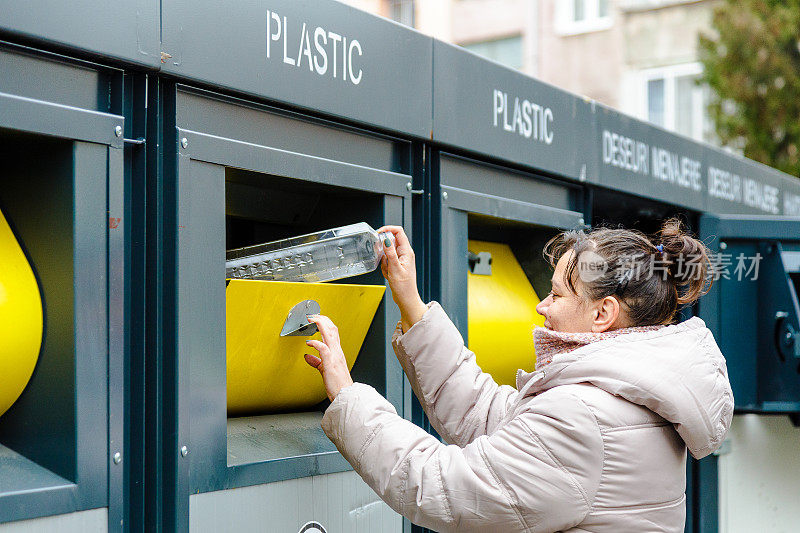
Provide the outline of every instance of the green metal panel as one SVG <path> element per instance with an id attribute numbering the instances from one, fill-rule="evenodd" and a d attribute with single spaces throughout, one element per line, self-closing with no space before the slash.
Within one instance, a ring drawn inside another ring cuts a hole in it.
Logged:
<path id="1" fill-rule="evenodd" d="M 0 42 L 0 64 L 5 75 L 0 78 L 0 92 L 62 105 L 101 112 L 111 112 L 109 95 L 111 91 L 111 74 L 114 70 L 84 61 L 80 61 L 26 47 Z M 65 78 L 70 82 L 64 83 Z"/>
<path id="2" fill-rule="evenodd" d="M 439 300 L 448 315 L 461 333 L 465 343 L 468 342 L 467 283 L 468 219 L 468 213 L 463 210 L 443 205 L 441 215 L 441 223 L 442 227 L 440 257 L 441 271 L 440 294 L 434 295 L 433 299 Z"/>
<path id="3" fill-rule="evenodd" d="M 178 175 L 178 254 L 176 266 L 177 282 L 177 339 L 176 412 L 177 440 L 173 449 L 177 464 L 176 507 L 182 522 L 188 510 L 187 495 L 190 489 L 190 463 L 198 464 L 204 475 L 204 483 L 213 483 L 217 479 L 220 465 L 225 459 L 225 439 L 203 439 L 204 434 L 224 432 L 226 404 L 225 399 L 224 358 L 218 357 L 225 352 L 225 310 L 221 304 L 225 298 L 224 251 L 225 247 L 224 208 L 224 167 L 192 162 L 188 150 L 179 154 Z M 184 445 L 190 456 L 180 452 Z M 206 457 L 212 464 L 201 462 Z M 216 380 L 208 379 L 212 373 Z"/>
<path id="4" fill-rule="evenodd" d="M 402 521 L 400 516 L 378 497 L 354 471 L 330 474 L 289 480 L 231 490 L 226 490 L 192 495 L 190 499 L 190 521 L 189 532 L 196 533 L 224 531 L 270 531 L 295 533 L 301 530 L 304 524 L 315 521 L 331 533 L 400 533 Z"/>
<path id="5" fill-rule="evenodd" d="M 433 101 L 433 141 L 456 150 L 466 150 L 579 182 L 584 182 L 701 211 L 735 213 L 799 215 L 800 211 L 800 183 L 797 179 L 765 166 L 630 117 L 591 100 L 574 95 L 450 45 L 434 40 Z"/>
<path id="6" fill-rule="evenodd" d="M 436 246 L 439 252 L 438 294 L 434 293 L 433 298 L 439 299 L 467 343 L 468 316 L 467 311 L 467 242 L 470 237 L 470 215 L 495 218 L 497 229 L 494 234 L 500 239 L 505 231 L 499 228 L 505 225 L 533 228 L 534 226 L 567 229 L 580 227 L 584 224 L 583 213 L 569 208 L 580 205 L 577 191 L 566 184 L 556 184 L 543 177 L 503 170 L 491 165 L 439 153 L 435 163 L 441 191 L 434 201 L 441 218 L 441 232 Z M 491 192 L 486 186 L 491 183 Z"/>
<path id="7" fill-rule="evenodd" d="M 271 175 L 291 178 L 298 175 L 312 176 L 314 182 L 375 192 L 387 192 L 402 196 L 408 194 L 407 185 L 410 180 L 408 175 L 390 171 L 364 167 L 334 160 L 330 160 L 266 146 L 261 146 L 230 139 L 223 139 L 201 133 L 180 129 L 178 133 L 180 140 L 186 139 L 187 145 L 191 143 L 193 153 L 197 153 L 197 161 L 212 161 L 216 164 L 245 169 L 255 169 Z"/>
<path id="8" fill-rule="evenodd" d="M 596 181 L 597 168 L 596 143 L 593 133 L 594 121 L 591 102 L 583 99 L 516 71 L 486 60 L 455 46 L 434 40 L 433 103 L 433 141 L 471 151 L 580 181 Z"/>
<path id="9" fill-rule="evenodd" d="M 107 502 L 108 434 L 107 400 L 107 289 L 106 258 L 108 150 L 115 150 L 100 144 L 46 140 L 26 135 L 19 144 L 4 141 L 3 163 L 6 174 L 0 193 L 4 204 L 3 210 L 15 224 L 15 228 L 37 273 L 45 304 L 46 329 L 42 351 L 33 377 L 21 397 L 0 421 L 0 441 L 29 460 L 14 462 L 29 473 L 16 480 L 37 479 L 38 490 L 26 492 L 11 488 L 0 496 L 10 504 L 0 506 L 0 521 L 16 520 L 105 506 Z M 64 478 L 50 480 L 46 486 L 45 468 Z M 41 157 L 44 150 L 51 154 L 47 160 Z M 115 172 L 122 169 L 114 164 Z"/>
<path id="10" fill-rule="evenodd" d="M 720 274 L 706 297 L 700 301 L 700 315 L 714 334 L 726 359 L 737 410 L 741 412 L 800 412 L 800 357 L 778 350 L 779 334 L 790 330 L 780 330 L 780 321 L 784 320 L 796 331 L 800 329 L 800 302 L 798 298 L 799 274 L 785 260 L 785 252 L 800 251 L 800 217 L 765 215 L 722 215 L 704 214 L 700 220 L 700 238 L 713 239 L 712 248 L 720 265 Z M 787 313 L 784 319 L 778 319 L 778 312 Z"/>
<path id="11" fill-rule="evenodd" d="M 5 533 L 31 532 L 40 533 L 83 533 L 87 532 L 104 533 L 108 530 L 108 514 L 106 508 L 99 508 L 90 510 L 20 521 L 15 523 L 0 525 L 0 532 Z"/>
<path id="12" fill-rule="evenodd" d="M 502 198 L 528 203 L 535 203 L 559 209 L 570 209 L 572 200 L 570 193 L 574 191 L 575 187 L 565 187 L 563 183 L 537 176 L 535 180 L 530 173 L 516 172 L 510 169 L 486 164 L 476 165 L 475 161 L 443 153 L 440 163 L 441 184 L 446 187 L 463 191 L 482 196 Z"/>
<path id="13" fill-rule="evenodd" d="M 308 116 L 279 109 L 272 106 L 260 105 L 240 99 L 222 97 L 218 94 L 198 90 L 192 87 L 180 86 L 177 95 L 176 121 L 181 129 L 255 145 L 268 147 L 366 167 L 408 173 L 407 158 L 402 146 L 392 142 L 394 138 L 323 120 L 309 120 Z M 323 136 L 329 142 L 318 142 Z"/>
<path id="14" fill-rule="evenodd" d="M 176 224 L 176 320 L 169 335 L 178 342 L 174 365 L 168 365 L 165 375 L 164 428 L 176 432 L 163 440 L 166 475 L 163 488 L 164 515 L 159 522 L 169 528 L 186 530 L 190 493 L 214 491 L 349 470 L 349 466 L 316 424 L 302 423 L 310 413 L 227 419 L 225 378 L 224 251 L 226 247 L 226 208 L 226 189 L 235 185 L 273 191 L 264 197 L 275 204 L 265 216 L 281 226 L 280 231 L 300 232 L 302 226 L 325 227 L 362 219 L 376 227 L 386 223 L 405 225 L 410 232 L 411 201 L 411 154 L 408 142 L 337 125 L 184 87 L 174 87 L 163 98 L 168 103 L 174 96 L 176 128 L 172 129 L 178 167 L 165 173 L 175 172 L 178 213 Z M 386 295 L 371 326 L 353 371 L 354 379 L 371 383 L 403 413 L 404 405 L 403 373 L 389 346 L 388 338 L 400 316 Z M 276 204 L 284 197 L 300 198 L 307 194 L 307 208 L 295 218 L 289 206 Z M 385 283 L 378 271 L 356 280 L 365 283 Z M 282 431 L 258 432 L 266 424 L 281 425 Z M 165 121 L 165 132 L 169 135 L 171 118 Z M 169 339 L 164 355 L 166 362 L 171 346 Z M 179 452 L 184 445 L 188 448 L 185 456 Z M 236 459 L 228 460 L 232 448 Z"/>
<path id="15" fill-rule="evenodd" d="M 109 236 L 110 322 L 112 328 L 109 339 L 109 459 L 111 463 L 109 481 L 109 523 L 122 524 L 125 530 L 142 531 L 144 479 L 144 388 L 146 380 L 144 365 L 144 348 L 147 332 L 144 326 L 144 314 L 147 304 L 144 291 L 145 275 L 145 201 L 147 144 L 125 143 L 122 183 L 109 183 Z M 122 98 L 119 107 L 125 118 L 125 139 L 146 139 L 147 103 L 147 76 L 139 73 L 126 73 L 122 78 Z M 114 315 L 121 311 L 124 315 L 124 327 L 120 328 Z M 120 453 L 120 462 L 115 459 L 115 453 Z M 122 426 L 120 440 L 118 425 Z"/>
<path id="16" fill-rule="evenodd" d="M 108 147 L 91 143 L 75 142 L 74 147 L 74 259 L 75 379 L 76 441 L 76 482 L 81 488 L 79 505 L 84 509 L 107 505 L 108 447 L 108 285 L 107 258 L 108 205 L 107 198 L 108 176 Z M 114 165 L 114 171 L 121 171 L 120 165 Z"/>
<path id="17" fill-rule="evenodd" d="M 800 204 L 791 198 L 800 198 L 800 183 L 797 179 L 765 166 L 629 117 L 609 108 L 597 105 L 596 109 L 598 154 L 600 159 L 598 181 L 601 185 L 697 210 L 731 214 L 797 214 Z"/>
<path id="18" fill-rule="evenodd" d="M 169 55 L 161 70 L 172 75 L 255 96 L 282 102 L 353 121 L 427 138 L 431 130 L 431 39 L 412 30 L 338 2 L 327 0 L 276 0 L 266 4 L 252 0 L 236 2 L 236 10 L 223 3 L 207 1 L 165 0 L 162 4 L 162 49 Z"/>
<path id="19" fill-rule="evenodd" d="M 70 107 L 8 94 L 0 93 L 0 127 L 26 132 L 37 133 L 65 138 L 104 144 L 118 148 L 122 146 L 122 118 L 111 114 L 80 110 Z M 119 127 L 120 135 L 115 134 Z M 76 121 L 76 116 L 81 119 Z"/>
<path id="20" fill-rule="evenodd" d="M 85 54 L 155 68 L 160 65 L 160 44 L 159 40 L 160 20 L 159 2 L 155 0 L 115 0 L 100 2 L 81 0 L 70 2 L 60 2 L 56 0 L 20 4 L 11 0 L 2 0 L 0 4 L 0 35 L 12 38 L 35 42 L 59 49 L 71 49 L 74 53 Z"/>
<path id="21" fill-rule="evenodd" d="M 121 444 L 123 413 L 118 402 L 113 405 L 114 422 L 109 422 L 109 369 L 119 378 L 124 353 L 117 333 L 125 328 L 124 308 L 114 307 L 109 295 L 116 287 L 124 264 L 113 264 L 115 282 L 109 281 L 109 196 L 117 207 L 123 200 L 122 116 L 96 111 L 96 99 L 81 100 L 73 89 L 88 88 L 96 97 L 99 85 L 105 85 L 107 95 L 111 86 L 105 72 L 92 74 L 88 65 L 42 62 L 6 49 L 0 55 L 5 70 L 13 79 L 25 78 L 24 82 L 4 83 L 5 90 L 18 90 L 24 94 L 0 93 L 0 135 L 3 139 L 1 155 L 4 178 L 0 184 L 0 199 L 37 274 L 45 310 L 44 342 L 34 375 L 19 401 L 0 419 L 0 441 L 15 452 L 5 455 L 5 464 L 17 470 L 17 475 L 4 477 L 0 498 L 0 522 L 67 513 L 107 506 L 110 480 L 120 490 L 124 480 L 110 471 L 109 438 Z M 35 86 L 57 83 L 65 86 L 64 99 L 40 100 L 30 97 L 54 95 L 49 89 L 34 90 Z M 124 394 L 123 384 L 113 380 L 119 394 Z"/>
<path id="22" fill-rule="evenodd" d="M 707 205 L 706 180 L 703 164 L 705 149 L 702 145 L 654 126 L 632 118 L 604 106 L 596 105 L 595 110 L 596 130 L 595 134 L 598 163 L 598 184 L 616 189 L 621 189 L 639 196 L 680 205 L 696 210 L 703 210 Z"/>

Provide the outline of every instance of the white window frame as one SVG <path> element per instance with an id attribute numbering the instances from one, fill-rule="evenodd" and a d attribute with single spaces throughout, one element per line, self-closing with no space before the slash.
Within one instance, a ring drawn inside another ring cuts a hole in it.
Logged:
<path id="1" fill-rule="evenodd" d="M 599 0 L 585 0 L 585 5 L 586 11 L 584 19 L 578 21 L 574 20 L 574 4 L 573 0 L 555 0 L 555 23 L 554 27 L 556 33 L 563 36 L 574 35 L 598 31 L 606 30 L 612 27 L 613 23 L 611 14 L 612 2 L 609 1 L 608 9 L 609 13 L 601 17 L 599 14 Z"/>
<path id="2" fill-rule="evenodd" d="M 521 33 L 517 33 L 497 38 L 493 38 L 472 42 L 464 43 L 459 45 L 470 53 L 481 56 L 483 58 L 505 67 L 520 70 L 524 68 L 525 59 L 524 56 L 524 37 Z M 484 45 L 501 41 L 510 41 L 513 40 L 519 40 L 520 61 L 520 65 L 514 65 L 504 62 L 499 59 L 488 57 L 469 47 L 477 45 Z"/>
<path id="3" fill-rule="evenodd" d="M 416 24 L 416 0 L 389 0 L 388 2 L 389 18 L 408 27 L 414 28 Z M 408 14 L 411 20 L 402 20 L 403 8 L 410 10 Z M 400 8 L 401 12 L 400 18 L 394 18 L 392 11 L 393 11 L 395 7 Z"/>
<path id="4" fill-rule="evenodd" d="M 675 105 L 676 79 L 685 76 L 696 76 L 702 74 L 703 68 L 701 62 L 693 62 L 674 65 L 645 69 L 639 72 L 639 104 L 638 115 L 644 120 L 649 120 L 648 84 L 650 81 L 664 79 L 664 123 L 662 127 L 672 132 L 676 132 L 676 112 Z M 702 96 L 702 91 L 699 87 L 697 91 L 693 91 L 692 102 L 692 131 L 690 138 L 704 142 L 704 122 L 706 113 Z"/>
<path id="5" fill-rule="evenodd" d="M 621 10 L 626 11 L 645 11 L 678 5 L 692 3 L 696 3 L 698 0 L 618 0 L 618 5 Z"/>

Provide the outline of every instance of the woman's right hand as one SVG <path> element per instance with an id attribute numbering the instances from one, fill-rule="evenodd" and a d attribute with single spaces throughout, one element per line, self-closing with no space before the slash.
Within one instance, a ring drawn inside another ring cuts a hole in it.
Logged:
<path id="1" fill-rule="evenodd" d="M 389 283 L 394 301 L 400 309 L 402 330 L 405 332 L 422 317 L 427 309 L 420 296 L 417 288 L 416 277 L 415 256 L 409 240 L 402 227 L 398 226 L 385 226 L 379 229 L 378 233 L 388 232 L 394 235 L 395 245 L 386 246 L 384 241 L 384 256 L 381 262 L 382 273 Z"/>

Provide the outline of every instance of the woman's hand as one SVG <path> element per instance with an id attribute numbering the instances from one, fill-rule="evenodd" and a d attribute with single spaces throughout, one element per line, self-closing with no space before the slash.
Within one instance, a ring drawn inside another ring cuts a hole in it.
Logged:
<path id="1" fill-rule="evenodd" d="M 307 320 L 316 324 L 323 341 L 313 340 L 307 340 L 306 344 L 317 350 L 321 357 L 308 354 L 304 355 L 306 362 L 320 371 L 330 402 L 334 399 L 341 389 L 353 384 L 341 345 L 337 327 L 329 318 L 323 315 L 309 315 Z"/>
<path id="2" fill-rule="evenodd" d="M 392 292 L 392 296 L 401 313 L 401 325 L 404 333 L 423 316 L 427 309 L 420 296 L 417 289 L 416 279 L 415 256 L 407 236 L 401 226 L 385 226 L 377 230 L 379 233 L 386 232 L 393 233 L 395 240 L 395 246 L 384 244 L 384 256 L 381 263 L 381 269 L 384 276 L 388 281 Z"/>

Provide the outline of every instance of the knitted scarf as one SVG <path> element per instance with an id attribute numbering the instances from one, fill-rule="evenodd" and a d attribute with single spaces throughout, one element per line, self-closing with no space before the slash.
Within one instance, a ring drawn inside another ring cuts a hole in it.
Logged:
<path id="1" fill-rule="evenodd" d="M 574 350 L 584 345 L 630 333 L 659 330 L 667 325 L 639 326 L 624 328 L 603 332 L 567 332 L 557 331 L 536 325 L 533 334 L 536 358 L 535 371 L 552 362 L 554 356 Z"/>

